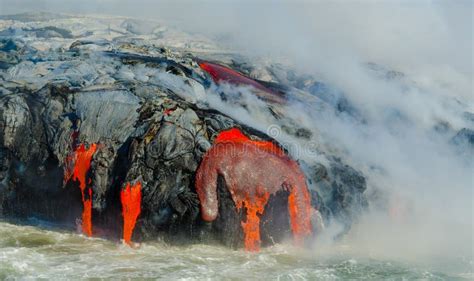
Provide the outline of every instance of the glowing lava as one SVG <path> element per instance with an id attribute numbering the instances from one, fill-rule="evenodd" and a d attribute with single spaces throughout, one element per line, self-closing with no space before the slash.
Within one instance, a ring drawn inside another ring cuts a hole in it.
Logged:
<path id="1" fill-rule="evenodd" d="M 312 226 L 311 225 L 311 221 L 307 219 L 312 212 L 310 195 L 307 189 L 299 190 L 293 187 L 290 194 L 288 198 L 288 206 L 290 217 L 290 222 L 295 241 L 297 244 L 301 245 L 305 237 L 311 235 Z M 305 209 L 302 210 L 297 206 L 301 206 Z M 303 215 L 299 212 L 303 211 Z"/>
<path id="2" fill-rule="evenodd" d="M 82 229 L 83 233 L 90 237 L 92 236 L 92 189 L 88 188 L 89 194 L 89 199 L 84 199 L 84 194 L 82 199 L 83 203 L 82 224 Z"/>
<path id="3" fill-rule="evenodd" d="M 312 233 L 311 221 L 311 209 L 310 198 L 304 175 L 296 162 L 287 156 L 277 145 L 267 141 L 254 141 L 247 137 L 239 130 L 235 128 L 220 133 L 216 138 L 214 144 L 205 155 L 196 174 L 196 188 L 201 204 L 202 219 L 209 222 L 215 220 L 218 214 L 217 187 L 217 176 L 222 176 L 238 209 L 245 207 L 246 211 L 246 221 L 242 223 L 245 239 L 245 248 L 250 251 L 258 251 L 260 243 L 259 215 L 262 215 L 270 195 L 282 189 L 289 191 L 288 204 L 291 227 L 297 244 Z"/>
<path id="4" fill-rule="evenodd" d="M 218 84 L 224 82 L 235 85 L 239 86 L 243 85 L 246 86 L 250 86 L 260 91 L 256 94 L 265 99 L 277 103 L 284 103 L 284 100 L 280 97 L 278 93 L 266 87 L 260 83 L 252 79 L 245 76 L 238 72 L 224 66 L 208 62 L 201 61 L 199 64 L 200 68 L 207 72 L 212 78 L 214 82 Z"/>
<path id="5" fill-rule="evenodd" d="M 165 109 L 163 113 L 163 115 L 167 116 L 171 114 L 175 109 Z"/>
<path id="6" fill-rule="evenodd" d="M 126 186 L 121 192 L 122 213 L 124 221 L 123 230 L 123 238 L 124 242 L 130 245 L 134 227 L 135 227 L 136 221 L 141 211 L 141 184 L 138 180 L 132 187 L 129 182 Z"/>
<path id="7" fill-rule="evenodd" d="M 236 202 L 236 207 L 240 210 L 244 205 L 246 209 L 246 221 L 241 223 L 244 233 L 244 245 L 246 250 L 251 251 L 259 251 L 260 247 L 260 219 L 258 215 L 262 215 L 264 211 L 264 208 L 269 198 L 269 192 L 265 192 L 261 195 L 256 195 L 254 199 L 248 198 Z"/>
<path id="8" fill-rule="evenodd" d="M 82 222 L 82 232 L 88 236 L 92 236 L 92 189 L 88 188 L 87 197 L 86 196 L 86 191 L 87 185 L 86 178 L 88 171 L 90 168 L 92 158 L 98 147 L 98 144 L 91 144 L 88 149 L 84 144 L 80 144 L 76 149 L 71 156 L 68 157 L 66 163 L 66 169 L 64 181 L 67 182 L 71 177 L 75 181 L 79 181 L 79 185 L 81 192 L 83 205 Z"/>

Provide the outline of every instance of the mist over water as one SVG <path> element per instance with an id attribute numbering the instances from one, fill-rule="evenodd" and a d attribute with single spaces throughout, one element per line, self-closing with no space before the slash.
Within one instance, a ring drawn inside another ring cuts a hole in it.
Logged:
<path id="1" fill-rule="evenodd" d="M 473 267 L 473 176 L 474 172 L 472 147 L 453 145 L 452 138 L 463 128 L 474 129 L 474 123 L 465 113 L 474 113 L 472 44 L 473 40 L 473 5 L 471 1 L 390 1 L 307 1 L 303 2 L 231 1 L 112 1 L 24 1 L 0 0 L 0 14 L 6 14 L 39 10 L 55 12 L 118 15 L 159 20 L 192 33 L 201 33 L 219 42 L 223 47 L 252 58 L 284 65 L 299 74 L 307 74 L 322 82 L 338 96 L 343 96 L 354 109 L 355 116 L 337 114 L 327 106 L 322 108 L 294 99 L 284 110 L 285 115 L 314 134 L 311 140 L 301 140 L 290 136 L 280 129 L 285 126 L 264 110 L 265 106 L 250 94 L 242 102 L 248 109 L 237 108 L 221 100 L 216 93 L 223 90 L 229 93 L 249 91 L 236 87 L 212 88 L 206 96 L 210 105 L 236 119 L 264 132 L 276 127 L 278 134 L 272 136 L 282 143 L 296 146 L 300 149 L 289 152 L 301 161 L 325 163 L 325 156 L 311 149 L 313 145 L 336 153 L 367 176 L 370 208 L 343 241 L 335 244 L 329 234 L 318 239 L 311 251 L 309 260 L 338 254 L 378 259 L 393 259 L 405 262 L 437 264 L 440 259 L 465 267 Z M 271 259 L 288 261 L 274 249 L 257 257 L 264 263 Z M 248 258 L 239 252 L 234 258 L 240 260 Z M 341 243 L 348 247 L 341 251 Z M 292 254 L 290 260 L 301 253 Z"/>
<path id="2" fill-rule="evenodd" d="M 328 108 L 322 108 L 296 100 L 285 110 L 285 114 L 301 126 L 315 133 L 313 139 L 306 143 L 283 134 L 273 136 L 282 143 L 300 147 L 296 158 L 324 163 L 324 156 L 300 153 L 313 143 L 328 146 L 368 176 L 369 194 L 373 192 L 370 210 L 350 236 L 354 245 L 363 251 L 406 259 L 464 256 L 472 258 L 473 248 L 473 160 L 472 148 L 453 146 L 451 139 L 462 128 L 473 128 L 474 124 L 465 116 L 465 112 L 473 112 L 472 81 L 472 4 L 468 2 L 445 3 L 428 1 L 413 3 L 389 3 L 364 1 L 342 5 L 320 2 L 291 5 L 287 3 L 261 9 L 262 3 L 238 7 L 234 16 L 239 25 L 226 37 L 230 45 L 251 56 L 280 59 L 301 73 L 310 74 L 327 85 L 336 93 L 345 97 L 354 108 L 358 118 L 336 114 Z M 230 108 L 218 102 L 214 106 L 247 124 L 267 132 L 271 126 L 284 126 L 263 111 L 257 101 L 245 101 L 248 110 Z"/>
<path id="3" fill-rule="evenodd" d="M 0 222 L 0 278 L 19 278 L 23 279 L 40 278 L 51 279 L 112 278 L 154 278 L 180 280 L 199 280 L 218 279 L 247 280 L 259 277 L 263 280 L 342 280 L 350 279 L 377 280 L 397 277 L 409 279 L 437 279 L 461 280 L 470 276 L 465 273 L 469 265 L 467 261 L 457 261 L 440 265 L 412 264 L 358 257 L 349 247 L 342 246 L 328 248 L 320 247 L 317 253 L 313 253 L 285 244 L 264 249 L 259 253 L 249 253 L 213 245 L 170 246 L 160 242 L 147 243 L 136 249 L 111 241 L 97 238 L 87 238 L 81 235 L 36 227 L 16 225 Z"/>

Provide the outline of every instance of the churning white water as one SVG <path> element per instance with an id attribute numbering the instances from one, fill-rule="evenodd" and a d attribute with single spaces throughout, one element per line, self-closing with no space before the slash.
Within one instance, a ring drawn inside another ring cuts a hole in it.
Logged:
<path id="1" fill-rule="evenodd" d="M 456 260 L 438 260 L 428 264 L 424 261 L 406 263 L 389 259 L 385 260 L 368 256 L 360 256 L 348 245 L 343 242 L 330 248 L 298 249 L 286 244 L 263 249 L 260 253 L 248 253 L 242 250 L 233 250 L 219 246 L 205 245 L 179 246 L 170 246 L 162 242 L 144 243 L 137 249 L 132 249 L 117 242 L 95 238 L 89 238 L 70 232 L 47 230 L 38 226 L 21 226 L 4 222 L 0 224 L 0 279 L 17 279 L 42 278 L 50 280 L 88 278 L 153 278 L 169 280 L 200 280 L 209 279 L 242 280 L 256 279 L 265 280 L 336 280 L 349 279 L 378 280 L 382 279 L 397 280 L 467 280 L 472 278 L 472 261 L 460 257 Z"/>

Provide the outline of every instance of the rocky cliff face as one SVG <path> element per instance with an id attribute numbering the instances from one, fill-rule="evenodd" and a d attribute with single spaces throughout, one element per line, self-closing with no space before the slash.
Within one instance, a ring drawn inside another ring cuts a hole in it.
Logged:
<path id="1" fill-rule="evenodd" d="M 267 123 L 246 122 L 245 117 L 257 103 L 260 113 L 278 120 L 284 135 L 303 142 L 311 138 L 314 132 L 302 126 L 286 112 L 286 103 L 294 99 L 315 104 L 315 108 L 332 107 L 336 111 L 360 120 L 354 109 L 343 99 L 322 90 L 312 78 L 300 77 L 278 65 L 252 63 L 242 57 L 220 51 L 212 42 L 163 27 L 155 23 L 142 23 L 126 19 L 102 19 L 59 17 L 28 20 L 28 15 L 1 20 L 0 46 L 0 215 L 4 217 L 34 217 L 62 223 L 66 227 L 79 225 L 84 233 L 115 238 L 122 236 L 127 209 L 139 203 L 139 213 L 133 233 L 133 240 L 157 239 L 163 237 L 169 241 L 189 242 L 207 239 L 212 236 L 230 246 L 242 246 L 246 237 L 240 224 L 250 215 L 241 208 L 236 208 L 235 194 L 223 175 L 217 179 L 218 216 L 211 223 L 201 219 L 203 205 L 195 189 L 196 173 L 206 153 L 214 146 L 216 137 L 226 130 L 237 129 L 255 143 L 270 143 L 290 157 L 302 171 L 310 195 L 312 233 L 319 233 L 326 225 L 336 222 L 343 223 L 345 232 L 367 205 L 365 176 L 343 161 L 336 151 L 316 142 L 314 158 L 300 157 L 265 128 Z M 260 236 L 263 244 L 277 243 L 291 234 L 288 188 L 284 179 L 270 196 L 263 211 L 259 213 Z M 266 180 L 282 177 L 281 173 L 272 173 L 272 162 L 268 161 L 252 169 L 267 169 Z M 132 193 L 135 187 L 140 189 L 140 202 L 129 194 L 126 202 L 123 193 L 126 188 Z M 242 119 L 228 113 L 224 105 L 233 110 L 241 110 Z M 222 69 L 203 67 L 209 60 Z M 248 179 L 236 177 L 236 185 Z M 311 95 L 305 90 L 319 88 Z"/>

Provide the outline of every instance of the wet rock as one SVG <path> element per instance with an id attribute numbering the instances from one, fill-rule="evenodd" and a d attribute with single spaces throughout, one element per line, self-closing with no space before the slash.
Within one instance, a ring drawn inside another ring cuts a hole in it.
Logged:
<path id="1" fill-rule="evenodd" d="M 112 185 L 112 177 L 114 165 L 114 160 L 117 156 L 117 152 L 112 145 L 105 146 L 100 147 L 95 155 L 90 169 L 92 186 L 93 194 L 93 208 L 97 210 L 102 211 L 107 208 L 106 196 L 110 186 Z"/>
<path id="2" fill-rule="evenodd" d="M 2 106 L 0 108 L 0 128 L 2 132 L 0 136 L 0 142 L 2 145 L 4 147 L 12 149 L 16 145 L 18 145 L 19 138 L 27 132 L 21 132 L 28 129 L 27 127 L 29 122 L 30 116 L 29 112 L 28 107 L 25 100 L 20 95 L 7 92 L 3 92 L 0 97 L 0 102 Z"/>
<path id="3" fill-rule="evenodd" d="M 128 184 L 141 183 L 141 212 L 135 227 L 134 240 L 164 238 L 168 241 L 196 241 L 211 233 L 224 244 L 237 247 L 242 245 L 242 212 L 237 210 L 228 189 L 224 188 L 221 176 L 217 184 L 218 216 L 211 226 L 207 224 L 200 217 L 200 201 L 195 189 L 196 171 L 217 135 L 224 130 L 239 128 L 252 140 L 276 143 L 270 136 L 211 107 L 207 98 L 216 84 L 199 66 L 200 59 L 179 49 L 154 45 L 157 34 L 165 37 L 171 30 L 144 29 L 139 21 L 118 21 L 123 25 L 101 28 L 104 20 L 89 22 L 83 19 L 74 19 L 81 23 L 76 30 L 66 22 L 60 27 L 54 25 L 54 21 L 46 23 L 28 23 L 34 16 L 25 15 L 17 17 L 0 42 L 0 194 L 0 215 L 17 217 L 38 217 L 72 224 L 81 216 L 82 208 L 80 183 L 70 179 L 71 166 L 76 164 L 73 160 L 78 147 L 95 147 L 85 178 L 86 190 L 91 190 L 93 227 L 108 229 L 108 237 L 119 238 L 122 230 L 121 190 Z M 341 160 L 329 157 L 330 161 L 324 165 L 312 163 L 305 174 L 310 190 L 314 228 L 319 231 L 334 219 L 343 222 L 348 228 L 367 205 L 364 193 L 366 184 L 364 176 Z M 296 86 L 304 90 L 316 83 L 309 77 L 303 77 L 282 67 L 258 66 L 250 62 L 239 64 L 237 55 L 207 53 L 210 58 L 218 58 L 246 76 L 244 81 L 253 81 L 269 91 L 265 95 L 287 92 L 304 100 L 311 95 L 290 88 Z M 282 189 L 269 197 L 260 225 L 263 245 L 281 241 L 291 235 L 288 213 L 288 191 Z M 282 124 L 282 131 L 301 140 L 311 140 L 315 134 L 282 114 L 282 104 L 290 94 L 280 94 L 278 103 L 263 100 Z M 336 108 L 342 99 L 320 93 L 320 97 Z M 201 41 L 192 39 L 189 47 L 204 46 Z M 339 110 L 350 112 L 349 106 Z M 136 33 L 145 39 L 137 40 Z"/>
<path id="4" fill-rule="evenodd" d="M 368 203 L 364 193 L 367 187 L 365 178 L 362 174 L 351 167 L 340 162 L 340 160 L 336 159 L 331 164 L 330 172 L 332 193 L 327 205 L 335 219 L 345 227 L 341 235 L 346 233 L 350 228 L 352 224 L 359 214 L 368 208 Z"/>
<path id="5" fill-rule="evenodd" d="M 9 39 L 0 39 L 0 51 L 4 52 L 8 52 L 15 51 L 18 49 L 18 45 L 13 41 L 15 40 Z"/>
<path id="6" fill-rule="evenodd" d="M 79 136 L 80 140 L 84 139 L 91 143 L 105 142 L 109 140 L 113 142 L 123 143 L 129 136 L 133 130 L 138 116 L 139 99 L 128 91 L 93 91 L 89 92 L 80 92 L 74 95 L 75 100 L 74 105 L 76 109 L 75 113 L 81 121 L 78 126 Z"/>
<path id="7" fill-rule="evenodd" d="M 18 63 L 18 60 L 16 56 L 6 53 L 0 52 L 0 69 L 7 69 L 14 65 Z"/>

